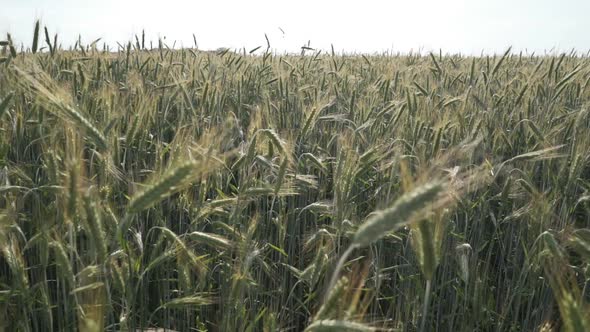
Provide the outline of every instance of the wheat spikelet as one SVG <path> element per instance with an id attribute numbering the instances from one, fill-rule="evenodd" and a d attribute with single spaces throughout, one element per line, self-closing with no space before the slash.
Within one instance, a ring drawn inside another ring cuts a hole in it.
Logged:
<path id="1" fill-rule="evenodd" d="M 590 322 L 587 309 L 584 305 L 584 301 L 580 299 L 576 299 L 570 293 L 564 293 L 559 300 L 561 314 L 565 327 L 565 332 L 585 332 L 590 330 Z"/>
<path id="2" fill-rule="evenodd" d="M 23 289 L 27 288 L 29 284 L 28 278 L 27 276 L 25 262 L 21 253 L 17 238 L 15 238 L 12 234 L 0 234 L 0 253 L 4 258 L 14 279 L 18 281 L 18 285 Z M 4 230 L 0 230 L 1 233 L 4 233 Z"/>
<path id="3" fill-rule="evenodd" d="M 368 218 L 359 228 L 355 234 L 350 246 L 361 247 L 366 246 L 378 240 L 390 232 L 403 226 L 412 221 L 412 217 L 434 202 L 435 198 L 443 191 L 444 187 L 441 182 L 432 182 L 421 186 L 404 195 L 396 201 L 392 207 L 375 213 Z"/>
<path id="4" fill-rule="evenodd" d="M 135 213 L 140 212 L 150 207 L 171 195 L 181 190 L 185 187 L 189 185 L 191 180 L 193 179 L 197 172 L 198 163 L 190 161 L 182 164 L 174 168 L 166 174 L 159 180 L 134 196 L 131 200 L 127 208 L 129 213 Z"/>
<path id="5" fill-rule="evenodd" d="M 68 192 L 67 196 L 68 200 L 67 209 L 67 215 L 70 220 L 71 221 L 75 219 L 77 214 L 78 200 L 78 181 L 79 183 L 78 168 L 75 163 L 71 163 L 70 167 L 67 186 L 68 188 Z"/>
<path id="6" fill-rule="evenodd" d="M 287 158 L 291 157 L 286 153 L 287 151 L 285 144 L 285 143 L 274 130 L 270 129 L 262 129 L 258 132 L 261 132 L 263 134 L 271 141 L 273 146 L 274 146 L 278 149 L 281 154 Z"/>
<path id="7" fill-rule="evenodd" d="M 439 181 L 435 181 L 423 185 L 405 194 L 396 201 L 393 206 L 387 209 L 379 211 L 371 215 L 364 224 L 359 227 L 354 236 L 350 245 L 341 256 L 336 266 L 328 285 L 328 291 L 333 288 L 340 270 L 344 264 L 348 256 L 355 248 L 359 248 L 367 246 L 380 239 L 389 233 L 411 222 L 417 213 L 425 213 L 424 209 L 430 204 L 434 203 L 436 198 L 444 189 L 443 183 Z"/>
<path id="8" fill-rule="evenodd" d="M 107 248 L 106 239 L 103 228 L 101 215 L 97 208 L 96 204 L 88 194 L 84 196 L 84 204 L 86 212 L 87 223 L 90 230 L 91 238 L 97 251 L 96 255 L 99 263 L 103 263 L 107 255 Z"/>
<path id="9" fill-rule="evenodd" d="M 40 77 L 39 80 L 18 67 L 14 66 L 14 69 L 17 74 L 17 82 L 25 88 L 30 88 L 43 103 L 43 106 L 53 111 L 59 116 L 65 119 L 73 122 L 89 136 L 99 149 L 106 150 L 108 145 L 105 137 L 88 119 L 73 106 L 64 99 L 59 96 L 66 94 L 57 87 L 57 86 L 49 76 L 43 73 L 38 73 Z"/>
<path id="10" fill-rule="evenodd" d="M 321 320 L 315 322 L 308 326 L 305 330 L 307 332 L 369 332 L 376 331 L 376 329 L 372 327 L 359 323 L 349 321 L 337 320 Z"/>
<path id="11" fill-rule="evenodd" d="M 14 95 L 14 92 L 10 92 L 10 93 L 6 95 L 4 99 L 0 102 L 0 119 L 1 119 L 5 111 L 9 110 L 8 109 L 9 104 Z"/>
<path id="12" fill-rule="evenodd" d="M 214 213 L 219 212 L 224 212 L 223 208 L 233 205 L 237 202 L 237 197 L 230 197 L 226 198 L 222 198 L 210 201 L 208 201 L 206 205 L 195 210 L 197 213 L 198 218 L 202 218 Z"/>
<path id="13" fill-rule="evenodd" d="M 78 319 L 79 331 L 104 331 L 105 312 L 107 307 L 106 300 L 105 283 L 100 281 L 103 277 L 99 266 L 95 265 L 90 265 L 81 270 L 77 277 L 79 286 L 69 293 L 75 295 L 79 306 Z"/>
<path id="14" fill-rule="evenodd" d="M 161 307 L 165 308 L 172 308 L 192 306 L 200 306 L 213 304 L 214 302 L 210 296 L 210 294 L 206 294 L 202 295 L 196 295 L 179 298 L 177 298 L 166 303 Z"/>
<path id="15" fill-rule="evenodd" d="M 337 308 L 338 302 L 340 301 L 343 294 L 349 282 L 348 278 L 342 277 L 335 285 L 330 291 L 326 300 L 322 305 L 315 316 L 313 321 L 316 321 L 330 318 L 330 316 Z"/>
<path id="16" fill-rule="evenodd" d="M 227 239 L 221 236 L 214 234 L 195 231 L 188 234 L 189 238 L 200 243 L 206 244 L 210 246 L 221 250 L 231 248 L 233 245 L 233 243 Z"/>
<path id="17" fill-rule="evenodd" d="M 65 249 L 59 241 L 56 240 L 49 243 L 49 247 L 53 249 L 54 254 L 56 258 L 56 262 L 58 267 L 59 276 L 68 283 L 69 286 L 72 287 L 75 285 L 74 277 L 75 275 L 72 267 L 70 263 L 70 260 L 67 253 Z"/>
<path id="18" fill-rule="evenodd" d="M 38 19 L 35 24 L 33 39 L 32 46 L 31 50 L 34 55 L 37 52 L 39 39 L 40 22 Z"/>
<path id="19" fill-rule="evenodd" d="M 157 227 L 164 235 L 166 238 L 174 243 L 179 254 L 177 257 L 179 263 L 186 263 L 191 266 L 195 268 L 200 272 L 203 272 L 206 268 L 204 262 L 191 251 L 187 246 L 184 241 L 173 232 L 169 229 L 165 227 Z M 183 265 L 185 264 L 178 264 Z"/>
<path id="20" fill-rule="evenodd" d="M 417 231 L 412 232 L 413 237 L 412 238 L 417 256 L 418 256 L 419 263 L 423 273 L 427 280 L 432 280 L 433 275 L 438 264 L 438 256 L 435 251 L 435 242 L 433 233 L 434 229 L 433 221 L 422 219 L 417 224 Z"/>
<path id="21" fill-rule="evenodd" d="M 469 268 L 468 264 L 469 258 L 472 252 L 472 250 L 471 246 L 467 243 L 465 243 L 458 245 L 455 249 L 457 254 L 460 266 L 461 273 L 461 277 L 464 282 L 467 283 L 469 279 Z"/>

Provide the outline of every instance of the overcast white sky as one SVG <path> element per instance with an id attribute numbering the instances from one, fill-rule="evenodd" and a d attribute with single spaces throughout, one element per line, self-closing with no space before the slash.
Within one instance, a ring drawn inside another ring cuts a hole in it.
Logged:
<path id="1" fill-rule="evenodd" d="M 10 32 L 15 40 L 27 46 L 31 45 L 34 22 L 38 17 L 53 35 L 57 31 L 64 46 L 73 45 L 79 33 L 86 44 L 98 38 L 115 46 L 117 41 L 126 42 L 145 28 L 147 40 L 153 40 L 156 46 L 158 37 L 164 37 L 170 46 L 177 40 L 177 46 L 193 46 L 193 32 L 201 49 L 213 49 L 223 47 L 251 49 L 266 44 L 264 33 L 268 35 L 272 48 L 278 51 L 298 51 L 309 39 L 311 47 L 328 50 L 332 43 L 336 51 L 373 53 L 388 50 L 407 52 L 413 49 L 427 51 L 442 48 L 443 52 L 472 54 L 501 52 L 511 45 L 515 51 L 522 50 L 545 52 L 575 49 L 581 52 L 590 51 L 590 0 L 463 0 L 381 1 L 263 0 L 241 1 L 215 0 L 204 1 L 170 0 L 88 0 L 84 1 L 66 0 L 0 0 L 0 40 L 5 32 Z"/>

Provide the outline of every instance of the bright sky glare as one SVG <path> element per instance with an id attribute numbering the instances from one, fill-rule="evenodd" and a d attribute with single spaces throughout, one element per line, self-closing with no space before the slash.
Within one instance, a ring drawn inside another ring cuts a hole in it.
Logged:
<path id="1" fill-rule="evenodd" d="M 0 40 L 7 31 L 11 33 L 14 40 L 28 47 L 31 43 L 35 19 L 41 19 L 42 25 L 47 26 L 51 34 L 58 33 L 62 45 L 66 47 L 74 44 L 80 34 L 85 44 L 99 38 L 116 48 L 116 42 L 126 42 L 145 29 L 147 38 L 156 44 L 159 36 L 169 45 L 193 47 L 193 32 L 200 49 L 214 49 L 221 47 L 253 49 L 258 46 L 266 47 L 265 33 L 273 50 L 296 52 L 309 41 L 311 47 L 326 50 L 333 44 L 336 51 L 372 53 L 385 51 L 406 52 L 412 50 L 425 52 L 442 48 L 443 52 L 468 54 L 499 53 L 512 45 L 514 51 L 523 50 L 540 53 L 556 53 L 574 48 L 582 54 L 590 50 L 590 0 L 452 0 L 390 1 L 265 0 L 238 1 L 220 0 L 199 1 L 179 0 L 44 0 L 0 0 Z"/>

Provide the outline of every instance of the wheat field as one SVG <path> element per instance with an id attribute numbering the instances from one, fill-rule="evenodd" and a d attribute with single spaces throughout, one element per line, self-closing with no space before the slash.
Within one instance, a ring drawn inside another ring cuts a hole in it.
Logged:
<path id="1" fill-rule="evenodd" d="M 0 44 L 0 331 L 128 331 L 165 329 L 189 331 L 590 331 L 590 57 L 574 52 L 554 56 L 508 51 L 503 54 L 473 57 L 456 54 L 339 54 L 304 48 L 301 54 L 278 54 L 267 49 L 202 51 L 195 49 L 173 49 L 161 41 L 149 46 L 144 34 L 114 50 L 97 42 L 66 47 L 37 22 L 33 41 L 20 46 L 8 35 Z"/>

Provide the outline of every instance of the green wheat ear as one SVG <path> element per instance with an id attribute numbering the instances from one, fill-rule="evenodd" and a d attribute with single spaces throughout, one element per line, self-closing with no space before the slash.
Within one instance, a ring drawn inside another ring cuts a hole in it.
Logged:
<path id="1" fill-rule="evenodd" d="M 439 260 L 437 248 L 441 243 L 436 243 L 434 235 L 435 228 L 434 221 L 423 219 L 417 222 L 417 227 L 412 232 L 412 241 L 422 272 L 427 280 L 432 280 Z"/>
<path id="2" fill-rule="evenodd" d="M 308 326 L 305 330 L 307 332 L 365 332 L 369 332 L 378 331 L 375 328 L 359 323 L 349 321 L 337 320 L 320 320 L 315 322 Z"/>
<path id="3" fill-rule="evenodd" d="M 459 261 L 461 277 L 464 282 L 468 283 L 470 274 L 469 267 L 469 259 L 473 250 L 471 246 L 467 243 L 462 243 L 464 244 L 457 245 L 455 249 L 457 256 L 458 261 Z"/>
<path id="4" fill-rule="evenodd" d="M 221 236 L 214 234 L 195 231 L 188 234 L 188 237 L 192 240 L 200 243 L 205 244 L 217 249 L 222 250 L 231 248 L 234 244 L 229 240 Z"/>
<path id="5" fill-rule="evenodd" d="M 134 196 L 131 200 L 127 208 L 128 213 L 137 213 L 149 208 L 166 198 L 190 185 L 191 181 L 198 171 L 198 163 L 191 161 L 182 164 L 174 168 L 166 174 L 159 180 Z"/>
<path id="6" fill-rule="evenodd" d="M 9 110 L 8 109 L 9 104 L 14 95 L 14 92 L 9 92 L 5 97 L 0 103 L 0 121 L 5 111 Z"/>
<path id="7" fill-rule="evenodd" d="M 421 186 L 404 195 L 395 202 L 393 206 L 387 209 L 376 212 L 364 223 L 360 226 L 353 239 L 351 246 L 360 247 L 365 247 L 384 237 L 387 233 L 391 232 L 407 224 L 412 221 L 412 216 L 434 202 L 435 198 L 443 191 L 444 188 L 441 182 L 433 182 Z"/>
<path id="8" fill-rule="evenodd" d="M 102 217 L 100 212 L 94 199 L 96 199 L 89 194 L 84 195 L 84 205 L 86 212 L 86 216 L 87 224 L 89 228 L 90 232 L 90 237 L 94 245 L 96 250 L 97 262 L 100 263 L 104 262 L 107 256 L 108 251 L 107 246 L 107 242 L 105 234 L 103 228 Z"/>
<path id="9" fill-rule="evenodd" d="M 61 97 L 64 93 L 49 75 L 43 72 L 38 72 L 39 79 L 16 66 L 12 66 L 16 74 L 17 84 L 28 90 L 31 90 L 35 96 L 43 102 L 45 108 L 53 112 L 59 117 L 74 123 L 76 127 L 80 129 L 82 133 L 89 137 L 96 146 L 101 150 L 106 150 L 108 146 L 106 138 L 96 126 L 70 102 Z"/>
<path id="10" fill-rule="evenodd" d="M 35 24 L 33 39 L 32 46 L 31 50 L 34 55 L 37 52 L 39 39 L 40 22 L 38 19 Z"/>
<path id="11" fill-rule="evenodd" d="M 324 320 L 329 318 L 333 312 L 337 309 L 338 303 L 347 287 L 349 282 L 348 278 L 342 277 L 330 291 L 326 300 L 320 308 L 314 318 L 314 321 Z"/>
<path id="12" fill-rule="evenodd" d="M 349 254 L 356 248 L 361 248 L 369 245 L 382 238 L 389 233 L 411 222 L 414 216 L 420 212 L 424 212 L 424 209 L 435 202 L 438 195 L 442 193 L 445 187 L 442 182 L 434 181 L 418 187 L 399 198 L 390 208 L 373 213 L 364 224 L 361 225 L 355 234 L 351 243 L 347 249 L 342 255 L 334 271 L 328 287 L 328 291 L 333 288 L 340 270 Z"/>

